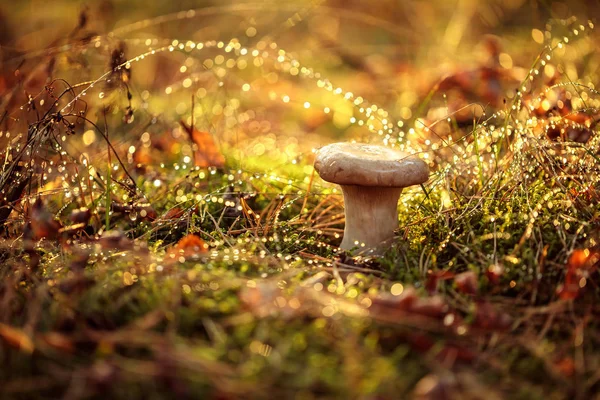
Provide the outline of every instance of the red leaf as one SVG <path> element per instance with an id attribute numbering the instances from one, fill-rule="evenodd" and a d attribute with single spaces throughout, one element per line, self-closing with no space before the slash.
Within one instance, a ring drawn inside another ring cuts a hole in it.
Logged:
<path id="1" fill-rule="evenodd" d="M 425 283 L 425 287 L 429 294 L 434 294 L 437 290 L 439 282 L 450 279 L 454 277 L 454 273 L 446 270 L 436 271 L 428 270 L 426 282 Z"/>
<path id="2" fill-rule="evenodd" d="M 492 304 L 485 302 L 480 302 L 476 304 L 475 317 L 472 325 L 477 328 L 490 331 L 503 331 L 509 329 L 512 323 L 512 318 L 507 314 L 496 309 Z"/>

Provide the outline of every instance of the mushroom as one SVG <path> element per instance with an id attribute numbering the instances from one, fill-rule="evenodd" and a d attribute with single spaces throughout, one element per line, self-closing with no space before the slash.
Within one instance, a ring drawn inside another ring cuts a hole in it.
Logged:
<path id="1" fill-rule="evenodd" d="M 429 169 L 425 162 L 414 156 L 394 149 L 382 146 L 356 143 L 335 143 L 322 147 L 317 153 L 314 165 L 316 170 L 323 180 L 341 185 L 345 204 L 345 223 L 344 236 L 340 246 L 342 249 L 349 250 L 355 247 L 365 247 L 373 254 L 381 254 L 385 249 L 385 243 L 392 239 L 398 224 L 398 200 L 403 188 L 428 181 Z"/>

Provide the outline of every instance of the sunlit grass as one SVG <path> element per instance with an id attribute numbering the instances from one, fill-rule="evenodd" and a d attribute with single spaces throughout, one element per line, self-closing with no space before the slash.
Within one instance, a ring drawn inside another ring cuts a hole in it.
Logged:
<path id="1" fill-rule="evenodd" d="M 124 25 L 107 34 L 86 36 L 85 25 L 75 30 L 70 40 L 14 59 L 58 63 L 52 79 L 39 86 L 27 98 L 17 89 L 4 99 L 2 138 L 6 144 L 2 177 L 4 239 L 1 244 L 0 353 L 11 367 L 0 370 L 3 393 L 16 398 L 108 396 L 112 398 L 211 397 L 400 397 L 446 391 L 459 397 L 516 396 L 527 398 L 586 396 L 598 390 L 598 283 L 600 203 L 600 137 L 597 131 L 597 76 L 590 66 L 597 62 L 592 21 L 552 20 L 545 30 L 527 29 L 527 69 L 516 65 L 520 58 L 501 51 L 496 64 L 475 63 L 473 68 L 433 80 L 424 71 L 426 91 L 368 96 L 369 85 L 353 83 L 351 77 L 379 86 L 387 77 L 376 70 L 393 59 L 362 65 L 339 45 L 323 60 L 283 47 L 290 37 L 277 38 L 278 25 L 265 32 L 260 25 L 241 22 L 238 36 L 206 40 L 202 35 L 163 37 L 152 29 L 175 22 L 184 28 L 201 16 L 254 11 L 256 6 L 243 4 L 178 12 Z M 340 188 L 322 181 L 312 168 L 314 147 L 343 139 L 385 144 L 418 154 L 432 167 L 430 181 L 401 195 L 397 237 L 383 257 L 352 257 L 338 248 L 345 225 Z M 284 32 L 316 16 L 330 15 L 336 9 L 311 3 L 283 21 Z M 395 27 L 371 15 L 364 22 L 389 33 Z M 27 79 L 39 72 L 28 61 L 20 67 Z M 338 16 L 342 22 L 362 14 L 349 9 Z M 415 87 L 421 75 L 411 69 Z M 590 75 L 571 79 L 581 69 Z M 460 39 L 445 35 L 446 45 Z"/>

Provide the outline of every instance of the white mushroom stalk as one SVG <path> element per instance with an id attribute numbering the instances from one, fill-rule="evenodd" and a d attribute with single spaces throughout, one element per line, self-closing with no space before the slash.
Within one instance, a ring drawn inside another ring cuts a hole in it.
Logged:
<path id="1" fill-rule="evenodd" d="M 345 220 L 344 236 L 340 248 L 348 250 L 355 247 L 373 249 L 383 246 L 393 238 L 395 230 L 398 226 L 398 214 L 397 203 L 403 188 L 365 187 L 350 185 L 341 185 L 344 198 Z"/>
<path id="2" fill-rule="evenodd" d="M 347 250 L 358 248 L 364 250 L 371 254 L 382 254 L 393 239 L 395 230 L 398 226 L 398 200 L 403 188 L 409 186 L 426 182 L 429 172 L 427 165 L 421 160 L 409 154 L 381 146 L 353 143 L 335 143 L 320 149 L 315 160 L 315 168 L 322 178 L 327 181 L 340 184 L 344 196 L 345 210 L 345 224 L 344 235 L 340 248 Z"/>

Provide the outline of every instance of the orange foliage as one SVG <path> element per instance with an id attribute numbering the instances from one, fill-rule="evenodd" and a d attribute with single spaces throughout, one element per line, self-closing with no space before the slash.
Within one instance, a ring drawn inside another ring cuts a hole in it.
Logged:
<path id="1" fill-rule="evenodd" d="M 188 134 L 192 143 L 198 148 L 194 148 L 194 165 L 202 168 L 211 166 L 216 167 L 223 167 L 225 164 L 225 159 L 219 150 L 210 133 L 198 130 L 194 127 L 186 125 L 182 120 L 180 124 Z"/>
<path id="2" fill-rule="evenodd" d="M 173 260 L 178 259 L 181 255 L 185 258 L 192 258 L 208 252 L 208 246 L 202 239 L 197 236 L 193 234 L 189 234 L 179 240 L 177 244 L 169 249 L 166 256 L 166 260 Z"/>
<path id="3" fill-rule="evenodd" d="M 595 248 L 593 249 L 577 249 L 573 251 L 567 263 L 567 271 L 564 283 L 557 291 L 561 299 L 574 299 L 578 297 L 583 289 L 587 285 L 587 280 L 592 273 L 597 270 L 600 264 L 600 249 Z"/>
<path id="4" fill-rule="evenodd" d="M 7 325 L 0 323 L 0 338 L 9 345 L 22 351 L 28 353 L 32 353 L 34 350 L 34 345 L 32 341 L 27 334 L 20 329 Z"/>

